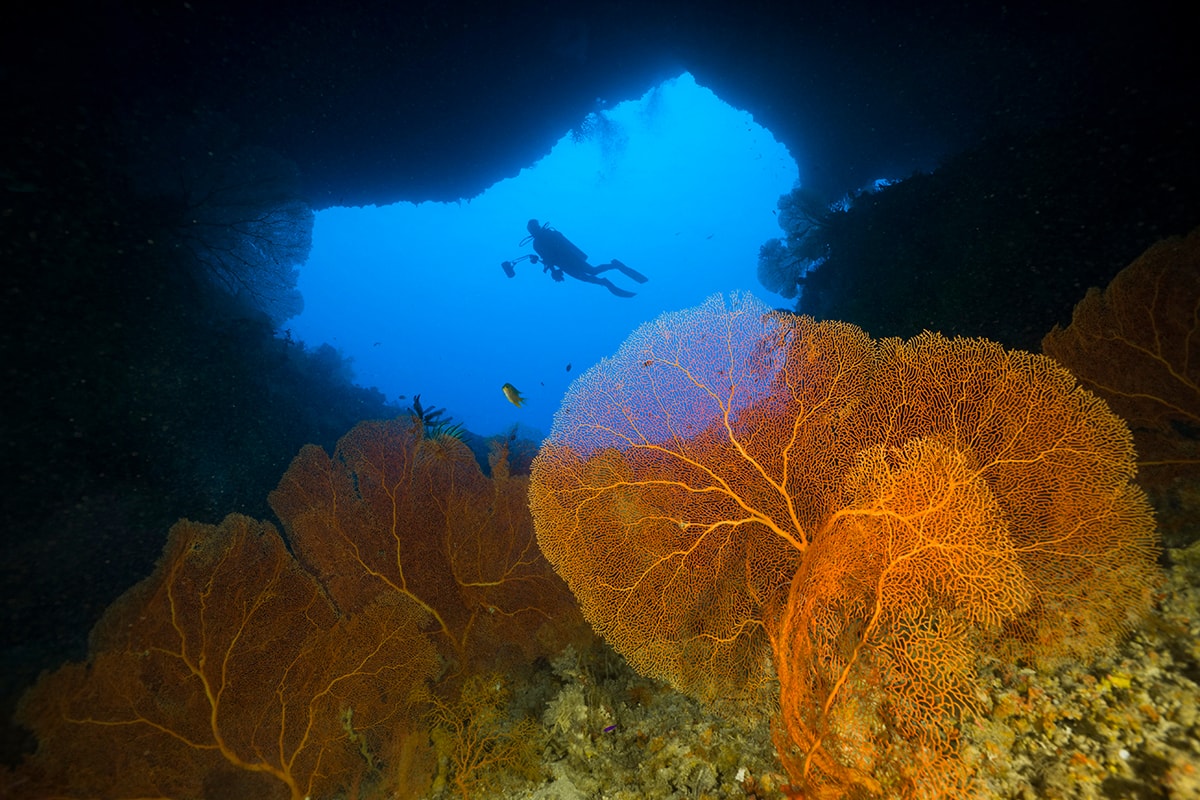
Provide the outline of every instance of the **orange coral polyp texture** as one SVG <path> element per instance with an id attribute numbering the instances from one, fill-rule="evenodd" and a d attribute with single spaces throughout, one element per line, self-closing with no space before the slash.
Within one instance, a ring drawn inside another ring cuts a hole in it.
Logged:
<path id="1" fill-rule="evenodd" d="M 1169 483 L 1173 477 L 1198 474 L 1200 467 L 1195 431 L 1200 428 L 1200 293 L 1200 228 L 1183 237 L 1173 237 L 1157 243 L 1122 270 L 1103 291 L 1093 287 L 1075 308 L 1071 324 L 1065 329 L 1056 326 L 1043 340 L 1043 351 L 1072 370 L 1084 385 L 1105 399 L 1134 428 L 1140 465 L 1159 483 Z"/>
<path id="2" fill-rule="evenodd" d="M 44 674 L 22 699 L 17 718 L 37 733 L 41 742 L 22 779 L 11 784 L 18 797 L 204 797 L 219 775 L 226 796 L 299 799 L 332 794 L 363 770 L 362 757 L 347 743 L 348 712 L 359 737 L 377 737 L 413 727 L 412 707 L 437 666 L 435 649 L 420 632 L 423 611 L 411 604 L 381 597 L 353 615 L 340 615 L 318 582 L 295 562 L 273 526 L 232 514 L 218 527 L 183 520 L 174 526 L 156 571 L 113 603 L 91 634 L 91 660 Z"/>
<path id="3" fill-rule="evenodd" d="M 572 637 L 579 615 L 568 592 L 538 551 L 527 507 L 527 477 L 509 474 L 506 449 L 500 447 L 491 457 L 491 477 L 484 476 L 466 444 L 450 436 L 426 437 L 408 418 L 362 422 L 340 440 L 332 456 L 313 444 L 302 449 L 269 499 L 283 524 L 298 560 L 321 580 L 340 609 L 358 610 L 382 592 L 412 600 L 430 616 L 429 628 L 445 657 L 460 671 L 482 664 L 494 669 L 499 652 L 520 651 L 531 660 Z"/>
<path id="4" fill-rule="evenodd" d="M 956 757 L 959 724 L 976 709 L 975 670 L 985 655 L 1047 663 L 1100 651 L 1147 612 L 1157 575 L 1154 521 L 1134 478 L 1133 442 L 1124 423 L 1049 358 L 1010 350 L 982 339 L 949 339 L 933 333 L 876 342 L 856 326 L 770 311 L 753 297 L 735 294 L 639 327 L 615 356 L 595 366 L 574 383 L 533 467 L 530 498 L 540 546 L 577 596 L 587 618 L 635 667 L 702 698 L 751 698 L 778 679 L 777 742 L 793 781 L 811 791 L 860 789 L 905 795 L 918 785 L 956 792 L 970 786 L 970 772 Z"/>

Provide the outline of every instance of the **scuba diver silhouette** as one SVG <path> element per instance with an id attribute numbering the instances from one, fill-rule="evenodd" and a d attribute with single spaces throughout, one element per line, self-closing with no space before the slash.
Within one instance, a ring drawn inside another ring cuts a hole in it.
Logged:
<path id="1" fill-rule="evenodd" d="M 587 261 L 587 255 L 570 241 L 560 232 L 547 225 L 540 225 L 536 219 L 530 219 L 527 224 L 528 236 L 519 243 L 523 245 L 531 241 L 537 255 L 529 254 L 510 261 L 505 261 L 501 265 L 508 277 L 515 277 L 514 264 L 526 259 L 535 264 L 542 260 L 544 272 L 549 271 L 553 280 L 561 283 L 567 275 L 583 282 L 601 285 L 618 297 L 631 298 L 636 294 L 617 287 L 606 277 L 598 277 L 599 273 L 615 269 L 638 283 L 644 283 L 649 279 L 616 259 L 598 266 L 592 266 Z"/>

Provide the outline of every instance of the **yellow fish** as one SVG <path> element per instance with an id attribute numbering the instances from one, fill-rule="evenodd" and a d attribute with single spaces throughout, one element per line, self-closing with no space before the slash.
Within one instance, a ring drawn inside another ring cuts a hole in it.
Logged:
<path id="1" fill-rule="evenodd" d="M 510 383 L 505 383 L 502 387 L 502 391 L 509 402 L 518 407 L 523 407 L 524 399 L 517 388 Z"/>

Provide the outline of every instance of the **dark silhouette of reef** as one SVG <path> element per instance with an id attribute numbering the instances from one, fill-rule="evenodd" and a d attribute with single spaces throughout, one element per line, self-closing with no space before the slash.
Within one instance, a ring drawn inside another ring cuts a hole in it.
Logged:
<path id="1" fill-rule="evenodd" d="M 1000 135 L 948 160 L 930 174 L 918 174 L 882 189 L 857 195 L 848 209 L 827 210 L 813 218 L 810 197 L 793 193 L 780 214 L 789 235 L 783 244 L 769 244 L 760 255 L 760 270 L 777 290 L 793 286 L 800 290 L 795 310 L 822 318 L 854 322 L 877 336 L 912 337 L 923 330 L 988 338 L 1034 352 L 1051 326 L 1069 321 L 1070 311 L 1089 286 L 1102 286 L 1154 241 L 1190 230 L 1200 219 L 1200 160 L 1194 151 L 1200 128 L 1194 118 L 1159 125 L 1117 114 L 1024 135 Z"/>
<path id="2" fill-rule="evenodd" d="M 152 567 L 165 525 L 180 514 L 215 523 L 230 509 L 266 517 L 266 495 L 301 446 L 310 441 L 329 447 L 359 419 L 400 414 L 378 391 L 353 386 L 349 364 L 331 347 L 304 348 L 244 297 L 231 295 L 206 278 L 179 239 L 171 198 L 141 194 L 123 167 L 122 155 L 136 144 L 65 109 L 56 119 L 38 118 L 39 138 L 21 136 L 35 124 L 27 118 L 5 127 L 6 179 L 0 237 L 5 285 L 0 301 L 5 389 L 2 419 L 5 501 L 3 507 L 4 550 L 0 578 L 7 589 L 0 630 L 4 659 L 1 714 L 11 711 L 11 695 L 45 666 L 82 651 L 86 630 L 110 601 Z"/>
<path id="3" fill-rule="evenodd" d="M 136 124 L 102 125 L 65 108 L 53 118 L 21 119 L 2 134 L 8 155 L 0 228 L 0 258 L 6 267 L 0 309 L 5 388 L 0 424 L 5 490 L 0 580 L 7 589 L 0 626 L 0 712 L 7 720 L 16 697 L 41 669 L 84 654 L 86 632 L 108 604 L 153 567 L 167 527 L 179 516 L 216 524 L 230 511 L 271 519 L 266 497 L 301 447 L 310 442 L 328 449 L 360 420 L 408 416 L 411 412 L 375 390 L 353 385 L 353 365 L 329 344 L 298 342 L 260 306 L 261 296 L 212 277 L 212 263 L 242 238 L 237 226 L 302 202 L 279 188 L 278 168 L 236 193 L 238 204 L 207 206 L 204 226 L 191 224 L 197 213 L 192 187 L 216 185 L 201 153 L 249 151 L 230 128 L 198 150 L 168 139 L 178 157 L 147 159 L 147 141 Z M 238 252 L 229 264 L 252 287 L 262 271 L 278 273 L 282 260 L 256 262 Z M 536 446 L 507 436 L 513 474 L 527 473 Z M 307 246 L 303 230 L 281 224 L 270 230 L 282 239 L 275 253 Z M 458 433 L 485 468 L 491 442 L 459 427 Z M 24 744 L 17 731 L 5 729 L 0 755 L 9 761 Z M 257 147 L 254 163 L 276 164 L 279 158 Z M 36 127 L 43 134 L 35 140 L 21 134 Z"/>
<path id="4" fill-rule="evenodd" d="M 1185 9 L 1147 3 L 1115 14 L 1086 2 L 928 3 L 904 6 L 873 0 L 831 4 L 787 4 L 770 0 L 640 3 L 629 0 L 571 6 L 539 0 L 458 3 L 298 0 L 281 13 L 273 6 L 215 0 L 203 3 L 115 3 L 17 4 L 0 14 L 0 71 L 19 103 L 104 110 L 139 108 L 153 119 L 187 112 L 200 105 L 223 110 L 253 143 L 271 147 L 300 167 L 306 195 L 315 207 L 468 198 L 541 157 L 597 104 L 641 96 L 652 84 L 687 70 L 726 101 L 745 109 L 793 150 L 807 184 L 833 194 L 883 175 L 907 175 L 975 142 L 985 131 L 1038 129 L 1085 105 L 1103 111 L 1158 93 L 1187 97 L 1198 62 Z"/>

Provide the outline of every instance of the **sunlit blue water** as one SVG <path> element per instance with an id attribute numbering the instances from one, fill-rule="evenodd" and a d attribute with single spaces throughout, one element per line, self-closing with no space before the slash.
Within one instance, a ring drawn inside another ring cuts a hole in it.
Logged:
<path id="1" fill-rule="evenodd" d="M 803 179 L 787 150 L 745 112 L 730 108 L 686 73 L 634 100 L 603 111 L 603 123 L 582 139 L 567 134 L 542 161 L 462 204 L 403 204 L 382 208 L 329 209 L 317 213 L 312 252 L 299 277 L 306 310 L 287 324 L 294 336 L 313 346 L 327 341 L 352 358 L 357 382 L 378 387 L 391 399 L 420 393 L 424 406 L 437 405 L 482 436 L 503 432 L 516 423 L 546 435 L 572 377 L 613 352 L 638 325 L 665 312 L 696 305 L 716 291 L 752 290 L 769 305 L 790 306 L 790 302 L 765 293 L 755 278 L 758 247 L 781 233 L 774 212 L 777 199 Z M 642 286 L 611 272 L 615 284 L 637 292 L 632 300 L 615 297 L 602 287 L 572 280 L 556 284 L 540 265 L 518 263 L 515 278 L 507 278 L 499 264 L 532 250 L 518 246 L 530 217 L 557 227 L 597 264 L 617 258 L 651 279 Z M 500 386 L 513 383 L 528 400 L 519 410 L 505 399 Z"/>

